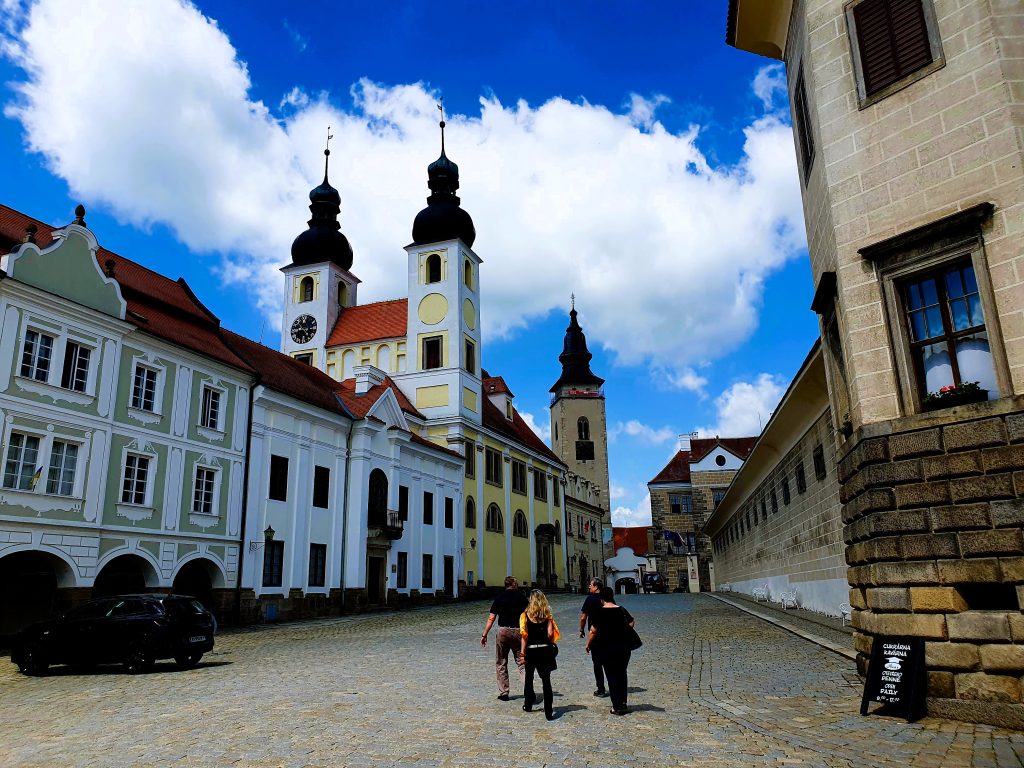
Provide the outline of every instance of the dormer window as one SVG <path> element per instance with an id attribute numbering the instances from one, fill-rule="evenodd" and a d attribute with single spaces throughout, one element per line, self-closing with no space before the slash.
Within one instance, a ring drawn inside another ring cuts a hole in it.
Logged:
<path id="1" fill-rule="evenodd" d="M 426 284 L 437 283 L 441 281 L 441 259 L 439 254 L 432 254 L 426 258 Z"/>
<path id="2" fill-rule="evenodd" d="M 301 303 L 311 302 L 314 298 L 314 281 L 312 277 L 306 276 L 301 279 L 299 288 L 300 300 Z"/>
<path id="3" fill-rule="evenodd" d="M 506 399 L 505 404 L 505 409 L 506 417 L 509 421 L 513 421 L 513 410 L 512 403 L 510 399 Z"/>

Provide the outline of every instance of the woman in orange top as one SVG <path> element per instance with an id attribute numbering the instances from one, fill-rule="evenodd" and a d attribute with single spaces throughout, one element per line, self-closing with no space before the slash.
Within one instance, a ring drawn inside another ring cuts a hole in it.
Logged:
<path id="1" fill-rule="evenodd" d="M 525 698 L 524 711 L 530 712 L 536 700 L 534 689 L 534 670 L 538 673 L 542 682 L 544 709 L 547 721 L 555 719 L 553 711 L 553 694 L 550 678 L 551 672 L 557 668 L 556 660 L 557 648 L 555 644 L 560 637 L 560 633 L 555 622 L 548 602 L 543 592 L 539 590 L 533 590 L 530 595 L 527 609 L 520 617 L 521 648 L 520 652 L 525 664 Z"/>

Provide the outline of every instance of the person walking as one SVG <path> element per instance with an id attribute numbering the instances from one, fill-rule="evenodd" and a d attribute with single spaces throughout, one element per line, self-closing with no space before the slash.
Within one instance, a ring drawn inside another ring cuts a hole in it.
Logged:
<path id="1" fill-rule="evenodd" d="M 530 712 L 536 700 L 534 689 L 534 673 L 539 674 L 542 684 L 543 700 L 545 716 L 548 721 L 555 719 L 553 708 L 553 692 L 550 678 L 551 672 L 557 668 L 556 658 L 557 650 L 555 643 L 561 638 L 545 593 L 539 590 L 533 590 L 530 595 L 527 607 L 520 620 L 520 655 L 525 665 L 524 711 Z"/>
<path id="2" fill-rule="evenodd" d="M 590 617 L 591 625 L 586 647 L 588 653 L 597 653 L 607 679 L 609 696 L 612 704 L 611 714 L 624 715 L 628 713 L 627 702 L 628 676 L 627 671 L 631 653 L 627 629 L 634 626 L 635 622 L 627 610 L 615 603 L 613 590 L 607 586 L 600 589 L 602 607 Z"/>
<path id="3" fill-rule="evenodd" d="M 498 624 L 495 641 L 497 686 L 499 700 L 508 702 L 510 689 L 508 670 L 508 656 L 510 652 L 517 666 L 520 683 L 525 679 L 524 665 L 518 654 L 520 643 L 519 627 L 521 614 L 526 610 L 528 602 L 526 596 L 520 591 L 517 580 L 511 576 L 505 578 L 505 588 L 492 603 L 486 624 L 480 642 L 481 647 L 486 647 L 488 634 L 496 620 Z"/>
<path id="4" fill-rule="evenodd" d="M 588 594 L 582 606 L 579 621 L 579 637 L 584 639 L 585 633 L 592 625 L 590 618 L 593 613 L 601 609 L 602 605 L 600 594 L 602 583 L 600 579 L 595 577 L 591 579 L 588 585 Z M 608 695 L 605 686 L 605 679 L 599 653 L 591 654 L 594 675 L 597 687 L 593 695 L 599 697 L 604 697 Z"/>

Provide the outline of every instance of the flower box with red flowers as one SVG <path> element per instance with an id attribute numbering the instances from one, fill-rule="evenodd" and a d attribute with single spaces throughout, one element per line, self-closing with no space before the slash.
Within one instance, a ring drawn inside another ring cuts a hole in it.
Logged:
<path id="1" fill-rule="evenodd" d="M 923 410 L 930 411 L 975 403 L 987 400 L 989 391 L 980 387 L 979 382 L 965 382 L 959 385 L 948 385 L 941 388 L 936 392 L 928 393 L 922 402 Z"/>

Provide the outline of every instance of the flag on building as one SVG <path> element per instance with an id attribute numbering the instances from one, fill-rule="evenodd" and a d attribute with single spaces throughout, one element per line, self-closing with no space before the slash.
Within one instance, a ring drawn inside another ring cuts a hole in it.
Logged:
<path id="1" fill-rule="evenodd" d="M 676 546 L 683 546 L 683 540 L 680 534 L 674 531 L 670 530 L 664 530 L 664 538 L 669 541 Z"/>
<path id="2" fill-rule="evenodd" d="M 29 490 L 35 490 L 36 486 L 41 478 L 42 466 L 39 466 L 31 478 L 29 484 Z"/>

